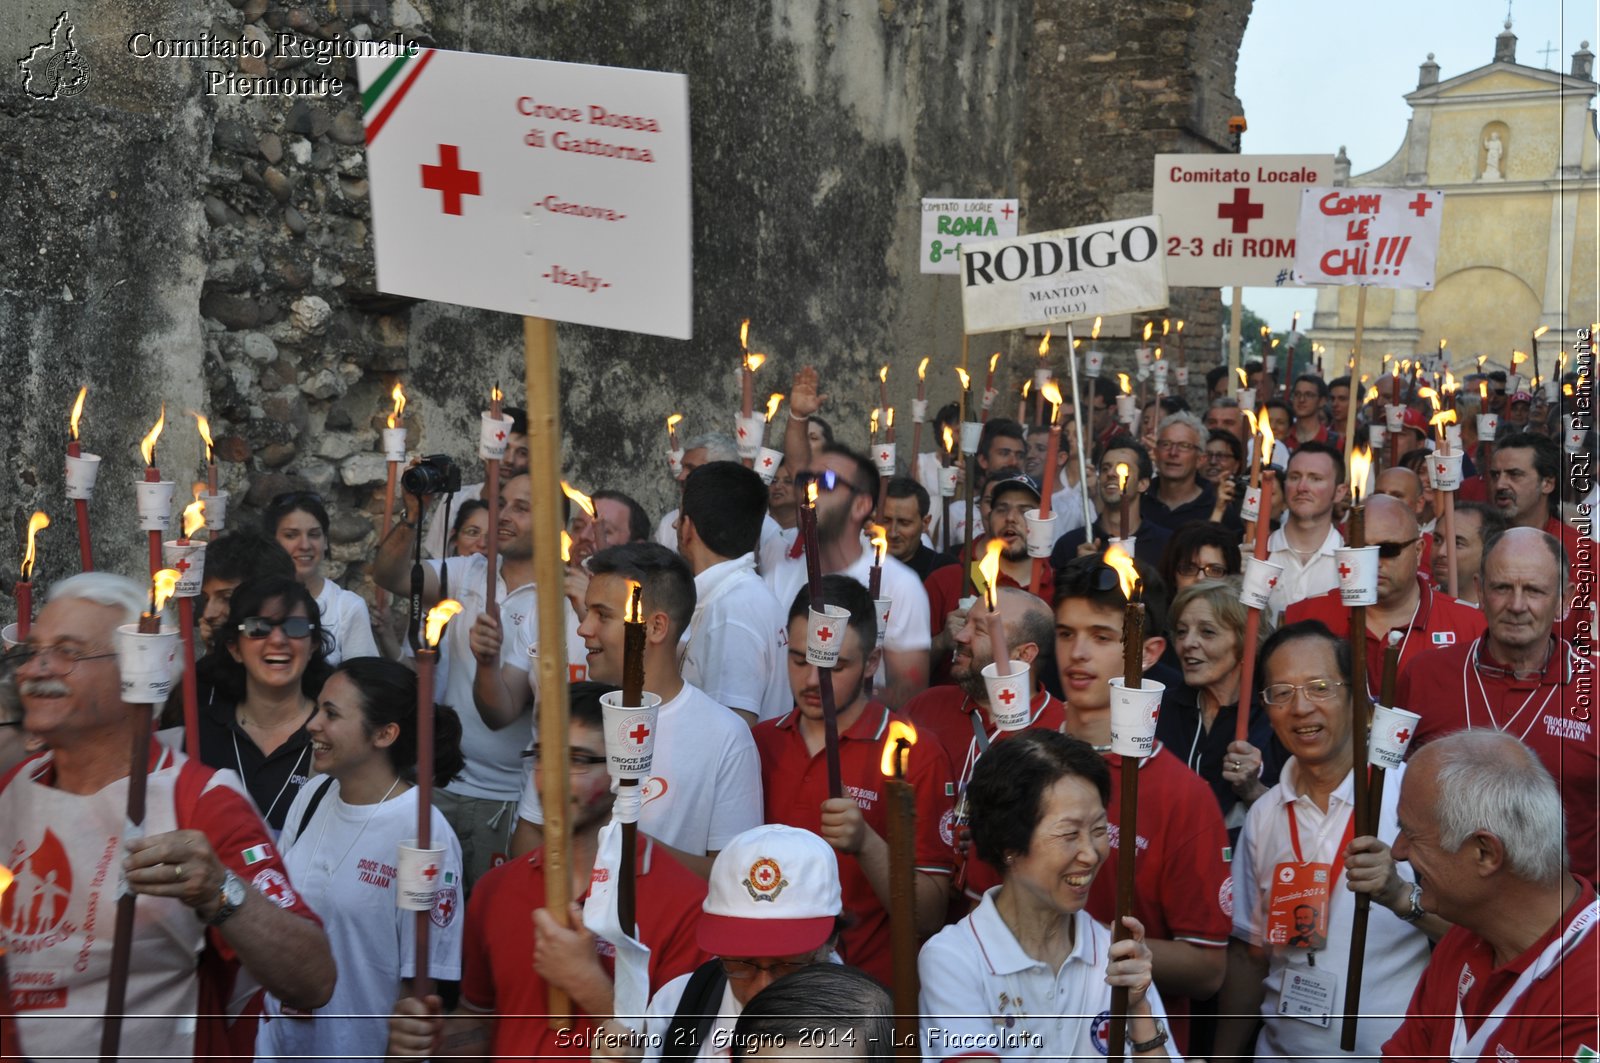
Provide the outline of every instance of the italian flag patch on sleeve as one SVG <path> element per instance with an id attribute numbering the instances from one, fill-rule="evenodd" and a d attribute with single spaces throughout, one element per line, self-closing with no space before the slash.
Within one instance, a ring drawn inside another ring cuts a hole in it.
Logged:
<path id="1" fill-rule="evenodd" d="M 270 859 L 272 855 L 271 845 L 265 843 L 245 850 L 240 854 L 244 864 L 248 866 Z"/>

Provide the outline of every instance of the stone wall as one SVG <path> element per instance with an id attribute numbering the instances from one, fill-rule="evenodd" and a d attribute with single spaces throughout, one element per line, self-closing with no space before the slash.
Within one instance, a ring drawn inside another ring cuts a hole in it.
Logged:
<path id="1" fill-rule="evenodd" d="M 412 449 L 471 458 L 477 413 L 497 380 L 513 404 L 521 398 L 521 325 L 514 317 L 384 296 L 374 290 L 361 120 L 354 87 L 333 101 L 203 94 L 206 70 L 271 73 L 281 61 L 130 58 L 128 35 L 264 39 L 285 29 L 316 38 L 406 36 L 438 47 L 687 72 L 693 128 L 695 340 L 681 342 L 580 327 L 560 328 L 567 479 L 632 492 L 656 516 L 673 503 L 664 472 L 664 416 L 681 410 L 687 435 L 728 426 L 737 396 L 737 323 L 751 317 L 751 346 L 772 356 L 756 388 L 783 391 L 798 365 L 823 367 L 831 417 L 847 441 L 862 442 L 879 363 L 893 361 L 891 402 L 908 405 L 917 359 L 931 354 L 930 399 L 951 399 L 961 322 L 954 278 L 918 274 L 918 201 L 925 196 L 1022 196 L 1025 232 L 1147 212 L 1153 151 L 1210 150 L 1226 139 L 1233 66 L 1249 0 L 1212 0 L 1199 4 L 990 0 L 774 0 L 766 5 L 608 0 L 468 4 L 421 0 L 91 1 L 71 10 L 87 86 L 71 98 L 32 100 L 9 78 L 0 89 L 0 159 L 4 231 L 27 234 L 0 263 L 0 335 L 8 387 L 0 396 L 7 467 L 5 518 L 16 521 L 38 506 L 56 518 L 41 561 L 41 580 L 73 569 L 71 514 L 59 499 L 66 412 L 79 383 L 91 386 L 84 446 L 107 457 L 93 510 L 102 567 L 139 572 L 143 553 L 129 513 L 136 444 L 165 398 L 170 418 L 160 463 L 180 483 L 201 468 L 190 408 L 211 414 L 224 479 L 242 521 L 283 488 L 308 485 L 326 494 L 335 515 L 332 575 L 359 587 L 376 538 L 384 471 L 376 437 L 394 380 L 405 382 Z M 44 41 L 60 10 L 41 0 L 15 0 L 0 11 L 0 40 Z M 1215 293 L 1188 293 L 1191 351 L 1215 336 Z M 326 71 L 354 83 L 353 64 L 337 59 Z"/>

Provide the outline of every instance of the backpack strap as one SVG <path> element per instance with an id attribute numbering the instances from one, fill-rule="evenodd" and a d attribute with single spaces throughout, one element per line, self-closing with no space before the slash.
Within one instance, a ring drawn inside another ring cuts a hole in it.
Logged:
<path id="1" fill-rule="evenodd" d="M 699 1056 L 720 1010 L 720 1002 L 728 980 L 719 960 L 713 959 L 699 966 L 690 977 L 665 1037 L 661 1056 L 662 1060 L 692 1060 Z"/>
<path id="2" fill-rule="evenodd" d="M 332 776 L 326 776 L 315 790 L 309 800 L 295 831 L 295 841 L 297 842 L 304 833 L 318 807 L 330 789 L 334 780 Z"/>

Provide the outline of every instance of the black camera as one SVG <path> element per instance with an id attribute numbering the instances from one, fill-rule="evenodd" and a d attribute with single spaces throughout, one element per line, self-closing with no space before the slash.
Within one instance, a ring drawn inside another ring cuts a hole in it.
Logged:
<path id="1" fill-rule="evenodd" d="M 418 496 L 453 494 L 461 489 L 461 470 L 447 455 L 430 455 L 420 459 L 419 463 L 406 469 L 401 475 L 401 485 L 406 492 Z"/>

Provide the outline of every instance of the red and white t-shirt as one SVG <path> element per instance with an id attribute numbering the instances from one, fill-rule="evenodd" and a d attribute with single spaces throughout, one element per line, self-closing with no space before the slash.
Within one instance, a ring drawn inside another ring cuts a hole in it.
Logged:
<path id="1" fill-rule="evenodd" d="M 1567 827 L 1567 847 L 1571 869 L 1593 883 L 1600 874 L 1600 847 L 1597 843 L 1596 793 L 1600 791 L 1600 737 L 1593 714 L 1595 676 L 1591 662 L 1579 657 L 1565 640 L 1556 640 L 1542 673 L 1518 678 L 1509 672 L 1475 641 L 1422 654 L 1399 677 L 1396 702 L 1421 716 L 1410 751 L 1447 734 L 1474 727 L 1493 727 L 1518 738 L 1533 750 L 1560 786 Z"/>
<path id="2" fill-rule="evenodd" d="M 19 765 L 0 786 L 0 858 L 17 876 L 0 903 L 0 932 L 7 954 L 11 998 L 23 1043 L 31 1057 L 92 1056 L 97 1052 L 106 999 L 122 862 L 128 785 L 126 776 L 91 794 L 74 794 L 55 788 L 53 757 L 48 751 Z M 227 1032 L 221 1019 L 231 994 L 238 961 L 219 931 L 206 929 L 188 906 L 173 898 L 140 895 L 136 903 L 132 958 L 120 1044 L 124 1056 L 175 1059 L 227 1054 Z M 143 835 L 190 829 L 203 832 L 223 864 L 280 906 L 316 922 L 316 916 L 294 890 L 266 827 L 234 772 L 214 770 L 152 744 Z"/>
<path id="3" fill-rule="evenodd" d="M 1597 929 L 1596 892 L 1591 883 L 1580 879 L 1578 897 L 1542 937 L 1504 967 L 1495 968 L 1491 946 L 1465 927 L 1454 927 L 1440 940 L 1414 992 L 1404 1022 L 1383 1048 L 1383 1059 L 1403 1062 L 1445 1059 L 1498 1063 L 1508 1060 L 1594 1060 L 1600 1045 L 1595 1017 L 1600 1010 L 1600 933 Z M 1505 1016 L 1497 1022 L 1492 1016 L 1498 1012 Z"/>
<path id="4" fill-rule="evenodd" d="M 765 821 L 821 832 L 821 804 L 829 798 L 826 749 L 811 754 L 798 727 L 798 709 L 779 719 L 758 724 L 753 731 L 762 766 Z M 918 743 L 910 749 L 906 778 L 914 786 L 916 798 L 915 869 L 925 874 L 950 875 L 953 869 L 953 785 L 948 759 L 938 743 Z M 887 798 L 881 760 L 889 720 L 898 718 L 880 703 L 869 702 L 855 722 L 839 734 L 841 773 L 846 795 L 856 801 L 868 826 L 884 838 L 888 836 Z M 888 914 L 855 856 L 838 852 L 843 905 L 855 920 L 842 934 L 839 951 L 845 962 L 862 969 L 888 985 L 892 976 Z"/>

